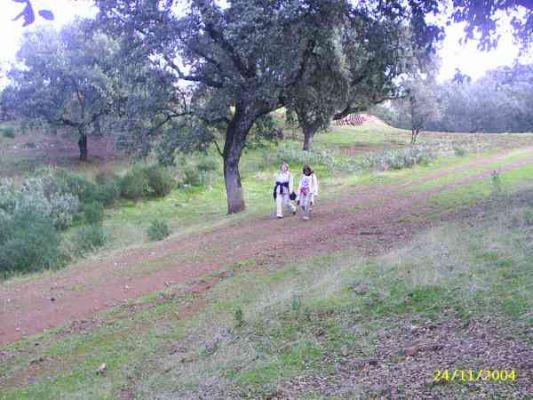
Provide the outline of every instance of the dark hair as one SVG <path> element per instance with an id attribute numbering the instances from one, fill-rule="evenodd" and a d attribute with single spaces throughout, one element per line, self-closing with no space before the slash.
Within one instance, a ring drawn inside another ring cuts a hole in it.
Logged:
<path id="1" fill-rule="evenodd" d="M 313 171 L 309 165 L 305 165 L 303 168 L 303 173 L 308 176 L 313 174 L 314 173 Z"/>

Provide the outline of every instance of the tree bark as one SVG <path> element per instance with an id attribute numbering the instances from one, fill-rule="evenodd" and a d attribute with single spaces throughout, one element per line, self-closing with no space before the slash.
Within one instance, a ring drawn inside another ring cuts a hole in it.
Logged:
<path id="1" fill-rule="evenodd" d="M 305 126 L 303 129 L 304 137 L 303 150 L 308 152 L 311 148 L 311 144 L 312 146 L 313 139 L 318 129 L 316 126 L 310 125 L 312 126 Z"/>
<path id="2" fill-rule="evenodd" d="M 413 128 L 412 131 L 411 143 L 412 145 L 416 144 L 416 141 L 418 136 L 420 132 L 420 128 Z"/>
<path id="3" fill-rule="evenodd" d="M 80 136 L 78 142 L 79 149 L 80 153 L 80 161 L 87 161 L 88 157 L 87 134 L 80 132 Z"/>
<path id="4" fill-rule="evenodd" d="M 255 120 L 255 116 L 253 106 L 249 105 L 246 101 L 236 103 L 235 112 L 226 132 L 226 138 L 223 152 L 224 164 L 224 174 L 227 197 L 228 213 L 231 214 L 240 212 L 245 209 L 245 205 L 239 169 L 240 158 L 245 144 L 246 138 Z"/>

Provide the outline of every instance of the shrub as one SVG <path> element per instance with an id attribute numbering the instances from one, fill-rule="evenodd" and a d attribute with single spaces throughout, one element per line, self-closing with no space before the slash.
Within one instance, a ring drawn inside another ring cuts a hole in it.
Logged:
<path id="1" fill-rule="evenodd" d="M 168 168 L 156 165 L 152 165 L 145 168 L 144 170 L 148 180 L 148 184 L 154 195 L 158 197 L 163 197 L 169 194 L 172 189 L 175 185 L 175 181 L 169 169 Z"/>
<path id="2" fill-rule="evenodd" d="M 154 241 L 158 240 L 162 240 L 170 235 L 170 230 L 168 226 L 165 222 L 157 220 L 154 220 L 150 225 L 147 230 L 147 234 L 150 240 Z"/>
<path id="3" fill-rule="evenodd" d="M 453 149 L 456 156 L 462 157 L 466 155 L 466 150 L 464 148 L 455 146 L 454 145 Z"/>
<path id="4" fill-rule="evenodd" d="M 6 212 L 10 213 L 15 209 L 17 202 L 19 196 L 12 180 L 7 178 L 2 178 L 4 179 L 0 179 L 0 210 L 4 210 Z"/>
<path id="5" fill-rule="evenodd" d="M 197 166 L 198 169 L 203 172 L 209 172 L 216 171 L 220 163 L 219 160 L 216 159 L 212 157 L 204 157 L 198 161 Z"/>
<path id="6" fill-rule="evenodd" d="M 326 150 L 316 149 L 312 151 L 303 151 L 300 147 L 290 144 L 292 145 L 281 145 L 276 150 L 269 153 L 265 159 L 266 165 L 262 165 L 265 167 L 272 168 L 272 166 L 279 166 L 284 161 L 288 163 L 294 169 L 300 170 L 303 165 L 309 164 L 316 168 L 318 164 L 324 165 L 330 171 L 335 169 L 337 163 L 333 154 Z"/>
<path id="7" fill-rule="evenodd" d="M 71 225 L 74 215 L 79 211 L 79 200 L 77 196 L 71 193 L 63 192 L 55 177 L 45 171 L 35 176 L 25 179 L 17 196 L 17 200 L 16 209 L 28 209 L 37 210 L 42 216 L 51 218 L 53 225 L 60 229 L 65 229 Z"/>
<path id="8" fill-rule="evenodd" d="M 50 205 L 50 216 L 55 226 L 60 229 L 66 229 L 72 224 L 73 218 L 78 212 L 80 206 L 78 197 L 71 194 L 65 194 L 53 193 L 48 200 Z"/>
<path id="9" fill-rule="evenodd" d="M 109 206 L 113 204 L 120 196 L 120 186 L 119 182 L 115 181 L 110 181 L 96 185 L 92 191 L 86 197 L 85 201 L 88 203 L 97 202 L 101 203 L 105 206 Z"/>
<path id="10" fill-rule="evenodd" d="M 362 161 L 361 165 L 366 168 L 374 168 L 382 170 L 409 168 L 419 164 L 426 164 L 435 158 L 435 154 L 430 149 L 422 147 L 410 147 L 410 148 L 392 151 L 387 151 L 382 153 L 369 155 L 366 159 Z"/>
<path id="11" fill-rule="evenodd" d="M 202 175 L 199 170 L 195 166 L 191 165 L 187 165 L 182 169 L 183 175 L 183 179 L 182 183 L 187 185 L 194 186 L 198 186 L 202 184 Z"/>
<path id="12" fill-rule="evenodd" d="M 5 127 L 7 128 L 2 128 L 1 130 L 3 137 L 8 138 L 15 138 L 15 131 L 14 129 L 10 127 Z"/>
<path id="13" fill-rule="evenodd" d="M 133 200 L 137 200 L 143 197 L 149 190 L 149 185 L 147 176 L 144 170 L 138 167 L 135 167 L 125 175 L 120 181 L 120 193 L 122 197 Z"/>
<path id="14" fill-rule="evenodd" d="M 76 234 L 76 246 L 80 252 L 85 252 L 92 251 L 104 245 L 107 239 L 107 237 L 101 224 L 89 224 L 81 227 Z"/>
<path id="15" fill-rule="evenodd" d="M 69 193 L 78 197 L 80 201 L 85 202 L 89 201 L 91 194 L 94 192 L 96 185 L 83 176 L 76 175 L 69 172 L 65 170 L 58 170 L 55 174 L 55 180 L 60 189 L 64 193 Z"/>
<path id="16" fill-rule="evenodd" d="M 26 208 L 17 210 L 13 215 L 9 216 L 5 213 L 0 218 L 0 273 L 5 277 L 17 272 L 32 272 L 60 266 L 64 261 L 60 249 L 60 237 L 53 224 L 52 220 L 42 215 L 39 210 Z"/>
<path id="17" fill-rule="evenodd" d="M 95 179 L 95 180 L 98 185 L 102 185 L 111 181 L 113 181 L 117 179 L 117 175 L 111 172 L 107 171 L 101 171 L 96 174 Z"/>
<path id="18" fill-rule="evenodd" d="M 87 203 L 82 206 L 82 210 L 85 222 L 88 224 L 93 224 L 102 222 L 104 217 L 104 208 L 101 202 L 93 202 L 91 203 Z"/>

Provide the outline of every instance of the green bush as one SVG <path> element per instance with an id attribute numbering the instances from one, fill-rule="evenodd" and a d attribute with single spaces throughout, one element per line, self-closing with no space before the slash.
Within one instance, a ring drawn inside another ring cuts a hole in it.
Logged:
<path id="1" fill-rule="evenodd" d="M 150 240 L 154 241 L 161 240 L 169 236 L 170 234 L 170 230 L 168 226 L 165 222 L 157 220 L 154 220 L 150 225 L 147 230 L 147 234 Z"/>
<path id="2" fill-rule="evenodd" d="M 60 249 L 60 236 L 55 228 L 52 220 L 42 215 L 39 210 L 29 208 L 19 209 L 11 216 L 4 213 L 0 216 L 0 274 L 4 277 L 17 273 L 27 273 L 57 267 L 63 265 L 63 258 Z"/>
<path id="3" fill-rule="evenodd" d="M 381 153 L 368 155 L 362 162 L 361 165 L 365 168 L 373 168 L 381 170 L 396 169 L 409 168 L 419 164 L 423 165 L 426 164 L 435 158 L 435 154 L 430 149 L 423 147 L 408 147 L 410 148 L 400 150 L 388 151 Z"/>
<path id="4" fill-rule="evenodd" d="M 79 200 L 77 195 L 68 192 L 64 192 L 53 174 L 48 171 L 41 171 L 35 175 L 25 179 L 22 184 L 20 190 L 12 187 L 13 192 L 16 199 L 16 209 L 28 209 L 37 210 L 44 217 L 51 218 L 54 225 L 60 229 L 65 229 L 71 225 L 73 218 L 77 213 L 79 209 Z"/>
<path id="5" fill-rule="evenodd" d="M 182 172 L 183 174 L 183 179 L 182 183 L 186 185 L 195 186 L 200 186 L 202 183 L 202 175 L 198 168 L 192 165 L 187 165 L 183 168 Z"/>
<path id="6" fill-rule="evenodd" d="M 454 145 L 453 149 L 456 156 L 462 157 L 466 155 L 466 150 L 464 148 L 455 146 Z"/>
<path id="7" fill-rule="evenodd" d="M 133 200 L 137 200 L 145 196 L 149 191 L 149 184 L 147 175 L 143 169 L 139 167 L 135 167 L 127 173 L 120 181 L 120 192 L 121 196 L 127 199 Z"/>
<path id="8" fill-rule="evenodd" d="M 120 196 L 120 185 L 118 181 L 107 181 L 109 182 L 102 183 L 95 185 L 94 189 L 87 195 L 85 201 L 88 203 L 97 202 L 101 203 L 105 206 L 109 206 L 113 204 Z"/>
<path id="9" fill-rule="evenodd" d="M 3 137 L 8 138 L 15 138 L 15 131 L 13 128 L 9 127 L 7 127 L 0 129 L 0 130 L 2 133 Z"/>
<path id="10" fill-rule="evenodd" d="M 91 201 L 90 197 L 95 190 L 96 186 L 95 184 L 83 176 L 77 175 L 61 169 L 55 172 L 55 180 L 57 184 L 60 188 L 63 193 L 69 193 L 78 197 L 81 202 L 89 202 Z"/>
<path id="11" fill-rule="evenodd" d="M 82 209 L 84 220 L 87 224 L 93 224 L 102 222 L 104 217 L 104 208 L 102 203 L 98 202 L 90 202 L 92 203 L 83 204 Z"/>
<path id="12" fill-rule="evenodd" d="M 19 197 L 19 193 L 18 193 L 12 180 L 8 178 L 2 178 L 0 181 L 0 209 L 8 213 L 12 212 L 15 208 Z"/>
<path id="13" fill-rule="evenodd" d="M 89 224 L 81 227 L 76 234 L 75 240 L 77 249 L 82 253 L 92 251 L 104 245 L 107 239 L 105 232 L 101 224 Z"/>
<path id="14" fill-rule="evenodd" d="M 176 183 L 174 178 L 168 168 L 156 165 L 152 165 L 145 168 L 144 171 L 147 177 L 149 187 L 153 193 L 157 197 L 163 197 L 169 194 L 174 187 Z"/>
<path id="15" fill-rule="evenodd" d="M 337 162 L 333 154 L 327 150 L 321 149 L 316 149 L 312 151 L 303 151 L 299 146 L 291 144 L 286 145 L 281 145 L 274 151 L 268 153 L 264 160 L 264 164 L 260 167 L 267 168 L 278 167 L 282 162 L 286 162 L 290 165 L 292 170 L 300 172 L 303 165 L 308 164 L 316 168 L 317 165 L 322 165 L 331 171 L 336 168 Z"/>
<path id="16" fill-rule="evenodd" d="M 198 170 L 202 171 L 203 172 L 212 172 L 217 170 L 220 164 L 220 161 L 212 157 L 207 156 L 203 158 L 202 158 L 198 161 L 197 166 Z"/>

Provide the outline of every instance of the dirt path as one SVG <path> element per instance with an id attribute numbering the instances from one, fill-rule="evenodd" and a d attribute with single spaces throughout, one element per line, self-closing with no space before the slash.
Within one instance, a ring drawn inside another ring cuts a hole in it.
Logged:
<path id="1" fill-rule="evenodd" d="M 450 184 L 419 193 L 409 193 L 405 185 L 374 185 L 370 187 L 355 187 L 335 200 L 321 203 L 312 221 L 305 223 L 291 217 L 283 220 L 276 220 L 266 217 L 243 223 L 234 223 L 183 239 L 171 239 L 143 248 L 129 250 L 99 259 L 92 259 L 69 268 L 26 281 L 7 281 L 0 286 L 0 344 L 14 342 L 22 337 L 77 320 L 93 317 L 96 312 L 110 308 L 124 301 L 176 284 L 188 284 L 198 277 L 244 260 L 254 259 L 257 265 L 269 264 L 356 247 L 359 253 L 373 255 L 386 251 L 399 242 L 410 238 L 428 223 L 417 217 L 431 210 L 430 196 L 459 184 L 488 178 L 490 173 L 477 172 Z M 527 148 L 528 157 L 508 164 L 502 171 L 533 163 L 533 148 Z M 464 169 L 496 161 L 503 157 L 499 154 L 487 159 L 471 161 Z M 458 170 L 451 168 L 442 172 L 439 177 Z M 432 174 L 430 180 L 438 176 Z"/>

